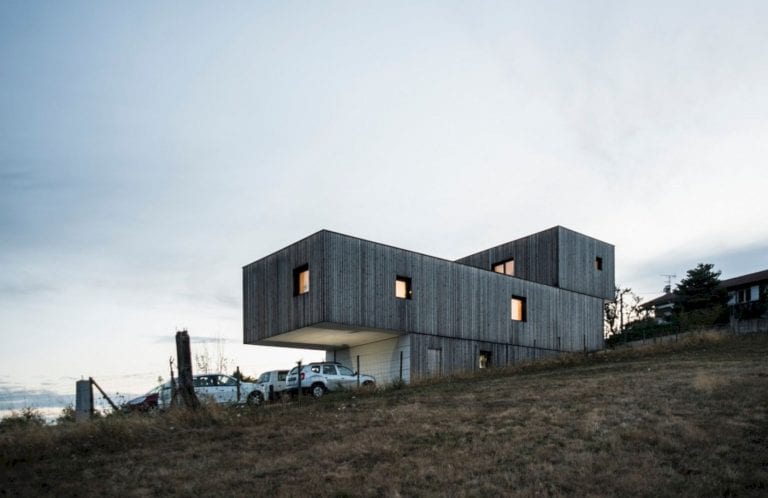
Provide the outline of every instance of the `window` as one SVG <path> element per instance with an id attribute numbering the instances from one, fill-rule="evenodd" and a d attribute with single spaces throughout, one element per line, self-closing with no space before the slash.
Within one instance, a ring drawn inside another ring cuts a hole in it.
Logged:
<path id="1" fill-rule="evenodd" d="M 336 375 L 336 367 L 333 365 L 323 365 L 323 375 Z"/>
<path id="2" fill-rule="evenodd" d="M 397 276 L 395 284 L 395 297 L 402 299 L 412 299 L 411 279 L 409 277 Z"/>
<path id="3" fill-rule="evenodd" d="M 595 260 L 595 266 L 596 270 L 601 271 L 603 270 L 603 258 L 601 257 L 596 257 Z"/>
<path id="4" fill-rule="evenodd" d="M 342 365 L 338 365 L 337 367 L 340 375 L 349 376 L 353 376 L 357 374 L 354 372 L 349 368 Z"/>
<path id="5" fill-rule="evenodd" d="M 491 367 L 491 359 L 492 353 L 489 351 L 479 351 L 479 369 L 486 369 Z"/>
<path id="6" fill-rule="evenodd" d="M 515 271 L 514 264 L 514 259 L 510 259 L 505 261 L 497 263 L 493 265 L 493 271 L 497 273 L 504 274 L 512 276 L 515 274 L 514 269 Z"/>
<path id="7" fill-rule="evenodd" d="M 229 376 L 223 375 L 219 375 L 217 381 L 218 379 L 218 385 L 223 386 L 233 386 L 237 384 L 237 380 L 234 378 Z"/>
<path id="8" fill-rule="evenodd" d="M 293 270 L 294 292 L 294 296 L 307 293 L 309 290 L 309 271 L 308 264 L 305 264 L 299 267 L 298 267 Z"/>
<path id="9" fill-rule="evenodd" d="M 514 321 L 526 321 L 526 298 L 517 296 L 513 296 L 511 299 L 511 319 Z"/>

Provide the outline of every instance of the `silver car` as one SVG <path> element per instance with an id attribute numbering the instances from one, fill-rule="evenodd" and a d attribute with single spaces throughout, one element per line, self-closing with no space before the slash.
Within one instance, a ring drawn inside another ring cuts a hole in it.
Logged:
<path id="1" fill-rule="evenodd" d="M 303 365 L 299 374 L 297 366 L 291 369 L 286 379 L 286 391 L 297 394 L 300 382 L 302 392 L 311 394 L 316 398 L 323 396 L 326 392 L 340 390 L 357 388 L 359 386 L 375 386 L 375 378 L 369 375 L 359 374 L 351 369 L 337 362 L 318 362 Z"/>

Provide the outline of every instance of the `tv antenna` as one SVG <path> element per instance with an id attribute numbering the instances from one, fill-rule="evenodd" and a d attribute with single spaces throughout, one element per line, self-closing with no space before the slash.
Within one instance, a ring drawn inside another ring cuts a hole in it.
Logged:
<path id="1" fill-rule="evenodd" d="M 676 274 L 662 274 L 661 276 L 665 278 L 666 282 L 666 284 L 663 290 L 665 294 L 670 293 L 671 291 L 671 284 L 673 279 L 676 278 Z"/>

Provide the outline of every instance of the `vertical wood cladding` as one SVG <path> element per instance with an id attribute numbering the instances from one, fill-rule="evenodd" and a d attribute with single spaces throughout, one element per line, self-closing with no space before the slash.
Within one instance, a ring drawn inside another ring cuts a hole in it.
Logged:
<path id="1" fill-rule="evenodd" d="M 538 347 L 569 350 L 583 350 L 585 333 L 588 349 L 602 348 L 602 299 L 572 292 L 404 250 L 326 231 L 324 240 L 325 268 L 323 285 L 325 321 L 347 326 L 391 330 L 499 343 L 514 343 L 531 347 L 535 339 Z M 408 300 L 395 298 L 395 280 L 398 275 L 411 277 L 412 297 Z M 526 322 L 511 320 L 511 296 L 526 297 Z"/>
<path id="2" fill-rule="evenodd" d="M 319 232 L 242 268 L 243 270 L 244 343 L 249 343 L 281 333 L 311 325 L 322 321 L 323 313 L 322 283 L 324 279 L 323 272 L 323 232 Z M 309 292 L 294 296 L 294 268 L 308 264 L 310 275 Z"/>
<path id="3" fill-rule="evenodd" d="M 567 229 L 562 227 L 558 227 L 560 248 L 558 258 L 560 288 L 562 288 L 610 299 L 614 299 L 614 249 L 612 245 Z M 602 259 L 602 270 L 597 270 L 595 261 L 598 256 Z"/>
<path id="4" fill-rule="evenodd" d="M 489 270 L 493 264 L 510 259 L 515 259 L 515 276 L 525 279 L 606 299 L 614 299 L 614 246 L 563 227 L 558 226 L 547 230 L 479 252 L 455 261 L 459 263 Z M 602 260 L 602 270 L 596 269 L 595 260 L 599 256 Z"/>
<path id="5" fill-rule="evenodd" d="M 491 271 L 493 264 L 511 259 L 515 259 L 515 276 L 524 279 L 552 286 L 558 286 L 558 226 L 547 230 L 488 249 L 457 260 L 455 262 Z"/>
<path id="6" fill-rule="evenodd" d="M 594 251 L 604 249 L 588 238 L 574 232 L 563 234 L 560 227 L 465 258 L 461 264 L 328 231 L 322 231 L 245 267 L 243 273 L 244 343 L 252 343 L 289 331 L 321 323 L 353 328 L 389 330 L 412 336 L 409 373 L 415 377 L 426 375 L 427 348 L 441 349 L 443 372 L 477 369 L 479 350 L 491 351 L 494 367 L 562 352 L 602 349 L 603 280 L 576 282 L 578 271 L 593 270 Z M 491 272 L 491 264 L 506 258 L 511 249 L 521 276 L 544 280 L 547 284 Z M 310 267 L 310 291 L 305 295 L 293 296 L 292 269 L 306 263 Z M 591 254 L 590 266 L 557 253 L 558 241 L 563 239 L 583 254 Z M 511 315 L 511 296 L 524 296 L 526 303 L 526 321 L 512 321 Z M 395 282 L 398 275 L 411 278 L 412 299 L 400 299 L 395 296 Z M 611 251 L 602 253 L 605 273 L 600 277 L 613 279 L 613 247 L 604 243 Z M 576 292 L 553 286 L 557 281 L 578 288 Z M 573 275 L 558 270 L 558 266 L 572 268 Z M 544 263 L 533 261 L 543 255 Z"/>

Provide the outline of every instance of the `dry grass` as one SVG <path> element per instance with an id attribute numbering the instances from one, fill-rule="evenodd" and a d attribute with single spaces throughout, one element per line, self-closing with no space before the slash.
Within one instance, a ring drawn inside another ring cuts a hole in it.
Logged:
<path id="1" fill-rule="evenodd" d="M 204 412 L 113 418 L 88 424 L 16 429 L 0 434 L 0 495 L 122 495 L 279 496 L 570 495 L 713 496 L 717 495 L 766 496 L 768 491 L 768 336 L 731 337 L 701 337 L 694 341 L 641 350 L 611 351 L 585 358 L 579 355 L 479 376 L 461 375 L 447 382 L 426 382 L 412 387 L 354 395 L 346 393 L 320 400 L 250 409 L 224 410 L 209 406 Z"/>

